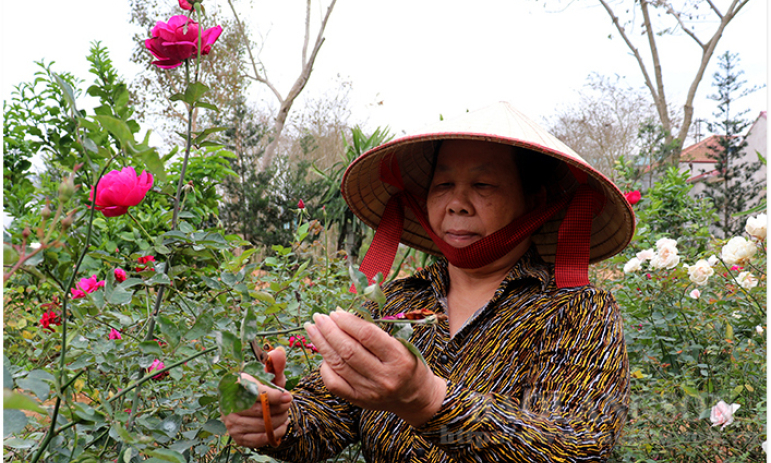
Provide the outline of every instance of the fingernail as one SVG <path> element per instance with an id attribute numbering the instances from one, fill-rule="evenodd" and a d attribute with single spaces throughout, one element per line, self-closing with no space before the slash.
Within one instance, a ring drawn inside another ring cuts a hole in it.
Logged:
<path id="1" fill-rule="evenodd" d="M 314 325 L 309 322 L 307 322 L 303 325 L 308 335 L 312 338 L 318 335 L 318 330 Z"/>
<path id="2" fill-rule="evenodd" d="M 330 313 L 329 316 L 333 321 L 337 321 L 340 315 L 338 311 L 337 310 L 335 311 Z"/>
<path id="3" fill-rule="evenodd" d="M 322 327 L 326 324 L 327 320 L 327 316 L 324 315 L 319 313 L 315 313 L 313 316 L 313 319 L 316 324 Z"/>
<path id="4" fill-rule="evenodd" d="M 292 401 L 292 395 L 289 393 L 283 393 L 280 398 L 280 401 L 284 403 L 287 403 Z"/>

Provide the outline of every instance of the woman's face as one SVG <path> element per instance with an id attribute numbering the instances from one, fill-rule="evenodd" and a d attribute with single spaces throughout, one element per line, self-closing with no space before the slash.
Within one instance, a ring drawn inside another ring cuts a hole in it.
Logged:
<path id="1" fill-rule="evenodd" d="M 504 227 L 528 210 L 513 152 L 510 146 L 494 143 L 466 140 L 447 140 L 440 146 L 434 174 L 427 197 L 427 209 L 429 221 L 434 231 L 447 243 L 457 248 L 465 247 Z"/>

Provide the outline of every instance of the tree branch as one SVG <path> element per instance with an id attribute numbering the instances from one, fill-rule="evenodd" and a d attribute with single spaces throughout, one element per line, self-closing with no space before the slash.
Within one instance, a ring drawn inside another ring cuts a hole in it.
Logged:
<path id="1" fill-rule="evenodd" d="M 647 0 L 641 0 L 640 3 L 643 16 L 646 33 L 648 40 L 654 67 L 654 72 L 657 88 L 654 97 L 657 97 L 654 102 L 655 104 L 664 129 L 669 132 L 671 131 L 671 122 L 669 118 L 668 108 L 664 86 L 660 59 L 655 39 L 655 35 L 648 10 L 648 5 Z M 667 138 L 668 143 L 674 136 L 670 134 Z"/>
<path id="2" fill-rule="evenodd" d="M 286 97 L 281 103 L 276 119 L 274 127 L 275 132 L 274 138 L 267 148 L 263 160 L 263 167 L 269 166 L 274 156 L 290 109 L 294 101 L 304 88 L 307 83 L 320 48 L 324 41 L 323 35 L 329 18 L 337 0 L 332 0 L 322 21 L 317 35 L 314 47 L 309 58 L 303 62 L 303 67 L 300 75 L 297 79 Z M 306 27 L 305 43 L 308 44 L 310 29 Z M 309 6 L 307 12 L 306 24 L 308 24 L 310 12 Z M 307 53 L 304 45 L 303 54 Z M 310 5 L 310 0 L 308 0 L 308 5 Z"/>
<path id="3" fill-rule="evenodd" d="M 669 14 L 675 17 L 682 30 L 695 41 L 696 41 L 699 46 L 703 49 L 705 46 L 695 34 L 692 30 L 686 27 L 680 16 L 680 14 L 673 9 L 670 3 L 666 3 L 665 6 Z"/>

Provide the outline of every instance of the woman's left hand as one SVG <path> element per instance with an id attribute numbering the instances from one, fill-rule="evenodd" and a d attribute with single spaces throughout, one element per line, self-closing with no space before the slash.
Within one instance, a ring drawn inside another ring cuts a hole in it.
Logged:
<path id="1" fill-rule="evenodd" d="M 446 393 L 446 382 L 437 376 L 398 341 L 374 324 L 342 311 L 335 311 L 328 316 L 320 314 L 313 315 L 315 324 L 305 324 L 306 331 L 324 359 L 319 372 L 329 391 L 357 406 L 367 409 L 393 412 L 408 423 L 417 427 L 428 421 L 440 408 Z"/>

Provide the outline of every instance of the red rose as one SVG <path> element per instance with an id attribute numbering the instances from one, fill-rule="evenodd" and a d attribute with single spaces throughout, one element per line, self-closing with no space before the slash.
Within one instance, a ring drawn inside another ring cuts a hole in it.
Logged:
<path id="1" fill-rule="evenodd" d="M 40 325 L 44 328 L 52 332 L 56 331 L 49 325 L 55 325 L 59 326 L 62 324 L 60 316 L 57 312 L 49 311 L 45 312 L 39 321 Z"/>
<path id="2" fill-rule="evenodd" d="M 639 190 L 635 190 L 630 192 L 629 192 L 624 195 L 626 199 L 630 204 L 630 205 L 634 205 L 639 202 L 641 198 L 641 194 Z"/>

